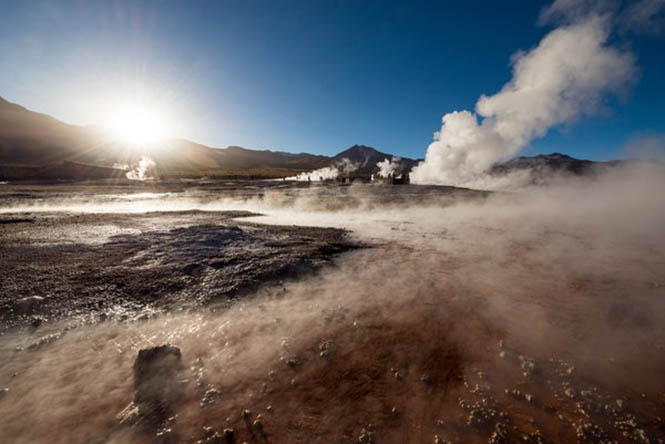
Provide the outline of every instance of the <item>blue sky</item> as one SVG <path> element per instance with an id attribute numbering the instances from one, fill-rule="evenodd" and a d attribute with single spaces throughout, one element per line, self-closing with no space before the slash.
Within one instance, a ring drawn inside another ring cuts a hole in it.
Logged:
<path id="1" fill-rule="evenodd" d="M 130 2 L 58 1 L 3 1 L 0 22 L 0 96 L 74 124 L 97 124 L 102 122 L 104 105 L 112 95 L 142 94 L 167 111 L 170 135 L 218 147 L 237 145 L 249 148 L 334 154 L 356 143 L 370 145 L 383 151 L 411 157 L 423 157 L 444 112 L 473 108 L 479 95 L 496 93 L 511 77 L 510 56 L 518 50 L 531 48 L 552 28 L 537 25 L 538 14 L 548 2 L 525 1 L 449 2 L 355 1 L 150 1 Z M 610 101 L 601 114 L 549 132 L 545 138 L 532 142 L 525 154 L 558 151 L 585 158 L 606 159 L 622 155 L 623 146 L 635 135 L 665 133 L 665 67 L 663 34 L 614 36 L 614 44 L 632 50 L 637 56 L 641 78 L 628 96 Z"/>

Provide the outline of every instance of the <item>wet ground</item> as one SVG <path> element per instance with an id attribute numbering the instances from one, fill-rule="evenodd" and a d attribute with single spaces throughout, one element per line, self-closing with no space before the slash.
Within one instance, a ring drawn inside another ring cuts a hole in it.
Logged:
<path id="1" fill-rule="evenodd" d="M 282 227 L 243 222 L 243 218 L 256 214 L 239 211 L 216 212 L 180 211 L 125 214 L 78 214 L 42 212 L 28 216 L 8 216 L 2 218 L 0 260 L 3 283 L 0 289 L 0 323 L 3 330 L 22 325 L 38 325 L 43 322 L 72 319 L 103 319 L 132 316 L 145 317 L 160 311 L 184 310 L 212 304 L 224 304 L 268 284 L 273 285 L 311 273 L 330 262 L 333 256 L 360 246 L 348 240 L 345 232 L 339 229 Z"/>
<path id="2" fill-rule="evenodd" d="M 231 443 L 230 429 L 238 442 L 271 443 L 503 443 L 521 442 L 658 443 L 665 439 L 664 253 L 660 201 L 649 198 L 632 206 L 648 216 L 639 221 L 634 210 L 624 225 L 615 194 L 608 203 L 585 193 L 534 199 L 506 195 L 498 200 L 484 193 L 433 187 L 307 187 L 278 183 L 208 186 L 142 190 L 143 195 L 79 188 L 13 189 L 4 193 L 2 221 L 3 303 L 13 308 L 17 296 L 45 298 L 24 303 L 20 317 L 3 310 L 5 332 L 0 339 L 0 385 L 9 389 L 0 396 L 0 442 L 152 442 Z M 139 349 L 169 343 L 182 350 L 184 394 L 170 419 L 158 427 L 127 425 L 118 416 L 133 398 L 132 366 Z"/>

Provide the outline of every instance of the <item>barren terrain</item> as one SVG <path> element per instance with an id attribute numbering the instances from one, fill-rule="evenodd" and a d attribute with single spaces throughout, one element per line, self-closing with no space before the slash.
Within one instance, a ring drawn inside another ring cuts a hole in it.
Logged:
<path id="1" fill-rule="evenodd" d="M 144 184 L 118 189 L 105 185 L 0 185 L 1 291 L 3 333 L 0 340 L 0 398 L 0 441 L 25 443 L 114 442 L 231 442 L 230 429 L 238 443 L 340 443 L 661 442 L 665 439 L 664 324 L 665 269 L 663 197 L 643 192 L 646 185 L 615 181 L 610 185 L 497 195 L 447 187 L 302 185 L 280 182 Z M 172 416 L 162 424 L 128 424 L 120 414 L 133 398 L 132 366 L 139 350 L 163 344 L 174 344 L 182 351 L 184 390 Z"/>

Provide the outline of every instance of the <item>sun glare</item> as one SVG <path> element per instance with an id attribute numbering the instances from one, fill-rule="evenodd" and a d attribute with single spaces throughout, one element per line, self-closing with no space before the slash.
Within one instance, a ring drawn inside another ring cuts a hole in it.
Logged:
<path id="1" fill-rule="evenodd" d="M 114 108 L 107 119 L 106 125 L 114 137 L 125 142 L 135 145 L 145 145 L 157 142 L 165 138 L 165 125 L 158 110 L 150 108 L 141 104 L 133 103 L 125 103 Z"/>

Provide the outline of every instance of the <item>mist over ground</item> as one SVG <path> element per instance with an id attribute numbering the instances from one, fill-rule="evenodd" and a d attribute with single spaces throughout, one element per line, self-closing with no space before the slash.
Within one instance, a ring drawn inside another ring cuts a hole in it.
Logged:
<path id="1" fill-rule="evenodd" d="M 230 304 L 161 314 L 143 320 L 112 318 L 106 321 L 62 322 L 4 332 L 0 340 L 0 382 L 9 388 L 0 401 L 0 438 L 7 442 L 217 442 L 211 433 L 233 428 L 239 442 L 661 442 L 665 436 L 662 412 L 665 406 L 664 355 L 665 200 L 663 175 L 623 169 L 595 180 L 493 194 L 443 187 L 356 185 L 230 187 L 212 192 L 202 186 L 160 193 L 99 195 L 66 191 L 26 199 L 29 189 L 15 190 L 2 196 L 3 218 L 52 217 L 63 214 L 198 210 L 247 210 L 263 214 L 249 219 L 264 224 L 337 227 L 349 230 L 351 239 L 371 246 L 337 257 L 334 265 L 308 277 L 270 285 Z M 175 418 L 160 430 L 120 424 L 117 416 L 132 398 L 132 365 L 139 349 L 169 343 L 182 349 L 186 386 Z"/>
<path id="2" fill-rule="evenodd" d="M 7 27 L 0 46 L 0 84 L 11 101 L 0 97 L 0 444 L 178 444 L 358 443 L 362 444 L 665 443 L 665 139 L 662 118 L 662 32 L 665 28 L 665 0 L 556 0 L 550 2 L 508 5 L 428 2 L 415 8 L 403 2 L 116 2 L 109 8 L 87 2 L 53 5 L 2 2 Z M 223 147 L 218 149 L 182 138 L 189 134 Z M 355 144 L 333 156 L 322 154 L 350 143 Z M 439 128 L 431 127 L 432 115 L 442 116 Z M 541 141 L 555 130 L 568 133 Z M 600 115 L 572 132 L 573 125 Z"/>

